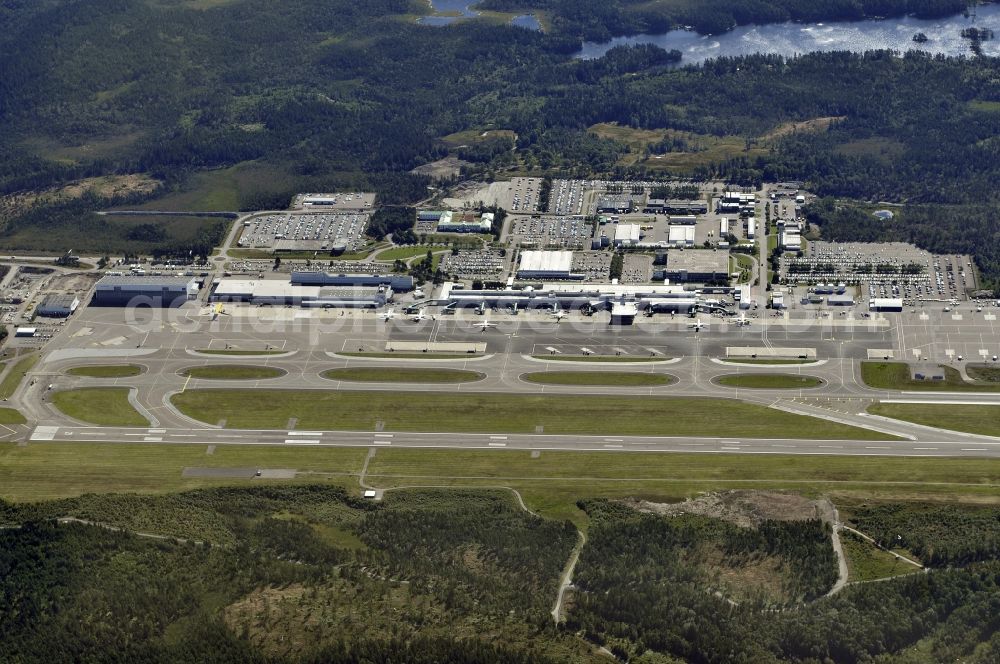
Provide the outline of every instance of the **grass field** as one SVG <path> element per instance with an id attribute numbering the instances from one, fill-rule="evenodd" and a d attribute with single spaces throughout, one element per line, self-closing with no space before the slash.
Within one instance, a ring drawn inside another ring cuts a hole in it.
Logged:
<path id="1" fill-rule="evenodd" d="M 966 372 L 973 380 L 989 383 L 1000 383 L 1000 367 L 984 365 L 975 365 L 971 364 L 966 367 Z"/>
<path id="2" fill-rule="evenodd" d="M 627 356 L 591 355 L 562 355 L 553 354 L 549 355 L 533 355 L 532 358 L 548 361 L 598 362 L 658 362 L 670 359 L 662 356 L 647 357 Z"/>
<path id="3" fill-rule="evenodd" d="M 718 358 L 723 362 L 737 364 L 764 365 L 794 365 L 811 363 L 815 360 L 783 359 L 756 359 Z"/>
<path id="4" fill-rule="evenodd" d="M 0 382 L 0 399 L 6 400 L 10 398 L 17 389 L 26 373 L 30 371 L 39 360 L 39 356 L 34 354 L 23 357 L 15 364 L 10 367 L 2 382 Z"/>
<path id="5" fill-rule="evenodd" d="M 338 352 L 337 355 L 347 357 L 367 358 L 382 359 L 387 358 L 410 359 L 447 360 L 465 360 L 471 358 L 483 357 L 482 353 L 416 353 L 394 352 Z"/>
<path id="6" fill-rule="evenodd" d="M 726 387 L 760 389 L 797 389 L 818 387 L 823 384 L 822 380 L 815 377 L 790 374 L 728 374 L 714 379 L 715 383 Z"/>
<path id="7" fill-rule="evenodd" d="M 990 436 L 1000 436 L 1000 406 L 961 405 L 955 404 L 907 404 L 875 403 L 868 407 L 868 413 L 929 426 Z"/>
<path id="8" fill-rule="evenodd" d="M 100 378 L 115 378 L 132 377 L 140 375 L 143 371 L 142 367 L 135 365 L 86 365 L 71 368 L 66 371 L 68 375 L 85 377 Z"/>
<path id="9" fill-rule="evenodd" d="M 129 388 L 121 387 L 112 388 L 85 388 L 61 391 L 52 393 L 52 403 L 62 412 L 68 416 L 81 421 L 104 426 L 148 426 L 149 422 L 132 407 L 128 400 Z"/>
<path id="10" fill-rule="evenodd" d="M 224 417 L 231 428 L 282 429 L 293 416 L 301 428 L 337 430 L 373 430 L 379 425 L 386 431 L 420 431 L 536 433 L 561 434 L 676 435 L 882 440 L 891 438 L 885 434 L 767 408 L 735 400 L 704 398 L 674 398 L 594 396 L 536 396 L 495 393 L 454 393 L 447 395 L 447 410 L 443 413 L 441 395 L 411 391 L 256 390 L 194 390 L 172 396 L 173 404 L 193 419 L 214 424 Z M 615 412 L 615 418 L 594 417 L 600 412 Z"/>
<path id="11" fill-rule="evenodd" d="M 295 468 L 303 472 L 322 471 L 322 476 L 306 476 L 298 481 L 347 483 L 344 477 L 350 477 L 350 485 L 357 486 L 356 478 L 367 452 L 361 448 L 324 448 L 310 449 L 275 446 L 219 446 L 209 455 L 205 445 L 143 445 L 84 443 L 70 445 L 33 443 L 24 448 L 9 444 L 0 444 L 0 498 L 7 500 L 32 501 L 75 496 L 87 493 L 122 492 L 164 493 L 207 486 L 251 484 L 251 480 L 237 480 L 222 478 L 182 478 L 184 467 L 253 468 Z"/>
<path id="12" fill-rule="evenodd" d="M 286 371 L 273 367 L 242 365 L 210 365 L 190 367 L 182 371 L 181 375 L 197 379 L 222 380 L 256 380 L 274 378 L 285 375 Z"/>
<path id="13" fill-rule="evenodd" d="M 668 385 L 677 380 L 672 376 L 665 374 L 638 373 L 634 372 L 592 371 L 548 371 L 523 374 L 520 378 L 528 382 L 549 385 L 606 386 L 635 387 L 640 386 L 659 386 Z"/>
<path id="14" fill-rule="evenodd" d="M 862 379 L 868 386 L 879 389 L 908 390 L 990 392 L 1000 392 L 1000 384 L 991 384 L 987 383 L 977 384 L 964 381 L 957 370 L 946 366 L 942 367 L 945 376 L 944 380 L 915 380 L 910 377 L 910 368 L 905 362 L 861 362 Z"/>
<path id="15" fill-rule="evenodd" d="M 25 424 L 26 420 L 22 414 L 18 410 L 11 408 L 0 408 L 0 424 Z"/>
<path id="16" fill-rule="evenodd" d="M 376 367 L 354 367 L 330 369 L 321 373 L 322 377 L 332 380 L 367 382 L 435 383 L 455 383 L 472 382 L 483 379 L 483 374 L 473 371 L 453 369 L 412 368 L 406 367 L 374 366 Z"/>
<path id="17" fill-rule="evenodd" d="M 919 572 L 919 568 L 909 563 L 899 560 L 892 554 L 879 548 L 850 532 L 842 531 L 840 535 L 841 541 L 848 567 L 848 581 L 853 582 L 862 582 Z"/>
<path id="18" fill-rule="evenodd" d="M 278 355 L 290 352 L 286 350 L 240 350 L 226 349 L 222 350 L 212 349 L 199 349 L 195 351 L 202 354 L 217 355 L 242 356 L 265 355 Z"/>
<path id="19" fill-rule="evenodd" d="M 550 518 L 570 519 L 585 529 L 586 517 L 576 506 L 577 499 L 599 497 L 640 497 L 655 501 L 676 501 L 705 491 L 732 489 L 786 489 L 812 495 L 828 494 L 836 500 L 931 500 L 1000 504 L 1000 461 L 977 459 L 932 459 L 887 457 L 874 464 L 869 457 L 663 454 L 606 452 L 543 452 L 535 459 L 529 451 L 402 449 L 378 449 L 368 468 L 367 482 L 382 488 L 424 485 L 466 487 L 510 487 L 519 491 L 530 508 Z M 205 445 L 141 445 L 90 443 L 63 444 L 34 442 L 26 447 L 0 443 L 0 498 L 13 501 L 31 501 L 107 492 L 161 493 L 206 486 L 243 485 L 263 480 L 181 477 L 184 467 L 255 468 L 291 468 L 299 470 L 299 478 L 280 482 L 332 483 L 358 489 L 357 477 L 368 450 L 360 448 L 218 445 L 210 455 Z"/>
<path id="20" fill-rule="evenodd" d="M 428 251 L 435 253 L 442 253 L 448 251 L 446 248 L 420 245 L 414 246 L 402 246 L 384 250 L 375 257 L 375 260 L 382 261 L 406 260 L 417 257 L 425 257 Z"/>

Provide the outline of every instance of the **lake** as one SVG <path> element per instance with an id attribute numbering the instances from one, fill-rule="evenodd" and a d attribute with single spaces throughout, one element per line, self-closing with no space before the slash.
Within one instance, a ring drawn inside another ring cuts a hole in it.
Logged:
<path id="1" fill-rule="evenodd" d="M 428 0 L 431 7 L 435 12 L 450 13 L 457 13 L 457 16 L 426 16 L 418 19 L 419 24 L 431 26 L 440 26 L 449 25 L 464 18 L 473 18 L 479 16 L 479 12 L 471 9 L 471 5 L 475 4 L 476 0 Z M 517 15 L 511 20 L 511 24 L 520 27 L 533 30 L 541 30 L 541 25 L 535 16 L 530 14 Z"/>
<path id="2" fill-rule="evenodd" d="M 986 5 L 978 8 L 975 22 L 961 15 L 941 19 L 923 20 L 910 17 L 852 22 L 792 23 L 740 26 L 723 35 L 703 36 L 691 31 L 677 30 L 658 35 L 638 35 L 616 38 L 604 43 L 586 42 L 577 57 L 584 59 L 599 58 L 613 47 L 621 45 L 654 44 L 668 50 L 677 49 L 684 55 L 680 64 L 698 64 L 712 58 L 763 53 L 791 56 L 816 51 L 847 51 L 858 52 L 887 49 L 901 52 L 912 49 L 951 56 L 970 54 L 969 41 L 961 38 L 960 31 L 967 27 L 991 28 L 1000 36 L 1000 5 Z M 1000 55 L 1000 41 L 992 40 L 982 43 L 983 54 L 993 56 Z M 918 44 L 911 39 L 919 31 L 927 35 L 928 41 Z"/>

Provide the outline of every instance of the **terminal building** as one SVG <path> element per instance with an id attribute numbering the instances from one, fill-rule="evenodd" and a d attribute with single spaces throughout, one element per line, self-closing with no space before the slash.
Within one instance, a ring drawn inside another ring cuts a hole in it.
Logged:
<path id="1" fill-rule="evenodd" d="M 690 313 L 702 304 L 697 291 L 690 291 L 681 286 L 670 284 L 585 284 L 545 283 L 538 286 L 513 287 L 502 290 L 475 290 L 454 288 L 455 284 L 447 283 L 438 300 L 460 308 L 471 308 L 483 306 L 525 309 L 580 309 L 587 308 L 610 310 L 614 304 L 631 304 L 638 310 L 661 312 Z M 618 307 L 617 311 L 621 313 L 631 309 Z"/>
<path id="2" fill-rule="evenodd" d="M 291 284 L 303 286 L 373 287 L 389 288 L 394 292 L 408 292 L 413 290 L 415 286 L 413 276 L 398 274 L 381 275 L 363 274 L 334 274 L 317 271 L 292 271 L 290 278 Z"/>
<path id="3" fill-rule="evenodd" d="M 199 287 L 194 277 L 161 276 L 105 276 L 97 282 L 91 304 L 95 306 L 148 306 L 160 308 L 175 307 L 197 298 Z"/>
<path id="4" fill-rule="evenodd" d="M 81 301 L 74 294 L 50 294 L 45 297 L 35 310 L 36 315 L 47 317 L 59 317 L 64 318 L 70 316 L 78 307 Z"/>
<path id="5" fill-rule="evenodd" d="M 268 280 L 226 279 L 219 280 L 215 285 L 209 299 L 213 302 L 241 302 L 259 305 L 290 306 L 298 306 L 308 308 L 376 308 L 384 306 L 392 297 L 392 289 L 384 286 L 337 286 L 301 285 L 276 279 Z"/>
<path id="6" fill-rule="evenodd" d="M 583 279 L 583 275 L 572 273 L 573 252 L 569 251 L 536 251 L 530 250 L 521 252 L 517 275 L 518 279 L 569 279 L 576 280 Z"/>
<path id="7" fill-rule="evenodd" d="M 729 253 L 724 251 L 691 249 L 686 251 L 671 250 L 666 253 L 666 265 L 654 274 L 654 278 L 660 278 L 683 283 L 716 283 L 723 282 L 728 283 L 729 275 Z"/>

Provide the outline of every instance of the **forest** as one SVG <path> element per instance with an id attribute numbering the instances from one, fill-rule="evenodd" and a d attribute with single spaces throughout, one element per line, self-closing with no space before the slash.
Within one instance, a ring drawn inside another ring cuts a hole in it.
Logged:
<path id="1" fill-rule="evenodd" d="M 84 196 L 68 203 L 49 194 L 28 208 L 0 206 L 0 247 L 66 246 L 81 251 L 147 250 L 158 243 L 127 240 L 128 230 L 94 216 L 92 211 L 113 206 L 223 210 L 281 207 L 298 191 L 375 189 L 384 205 L 411 205 L 424 198 L 431 180 L 410 170 L 448 155 L 466 158 L 470 177 L 505 177 L 516 174 L 669 178 L 679 172 L 657 170 L 645 156 L 698 153 L 699 146 L 724 139 L 746 147 L 741 153 L 699 160 L 682 174 L 749 184 L 797 178 L 823 196 L 905 203 L 914 207 L 913 226 L 829 225 L 836 238 L 890 232 L 938 251 L 965 252 L 970 245 L 988 282 L 1000 279 L 992 217 L 996 209 L 1000 118 L 1000 64 L 988 57 L 944 58 L 915 53 L 812 54 L 790 59 L 762 56 L 715 60 L 698 67 L 678 66 L 677 55 L 652 46 L 613 49 L 597 61 L 573 59 L 583 37 L 580 29 L 539 32 L 478 20 L 438 29 L 414 22 L 422 4 L 414 0 L 296 0 L 282 3 L 280 13 L 266 0 L 239 0 L 209 5 L 169 0 L 51 0 L 30 3 L 8 0 L 0 9 L 0 196 L 48 190 L 85 177 L 142 173 L 154 180 L 155 189 L 112 197 Z M 721 3 L 536 0 L 556 16 L 585 12 L 603 25 L 614 25 L 604 14 L 663 11 L 709 13 L 720 6 L 749 17 L 801 18 L 910 12 L 926 15 L 953 12 L 957 3 L 917 0 L 809 3 L 787 0 Z M 590 128 L 602 123 L 663 134 L 643 152 L 625 141 L 596 135 Z M 451 138 L 492 129 L 508 130 L 488 140 L 463 142 Z M 783 131 L 784 126 L 826 118 L 815 130 Z M 163 244 L 191 239 L 168 235 Z"/>
<path id="2" fill-rule="evenodd" d="M 462 662 L 504 664 L 607 661 L 599 647 L 632 662 L 893 662 L 993 662 L 1000 653 L 1000 572 L 996 546 L 976 546 L 974 533 L 982 528 L 995 537 L 997 508 L 912 504 L 880 504 L 851 506 L 851 522 L 882 537 L 909 528 L 906 546 L 935 562 L 932 572 L 853 586 L 823 599 L 838 575 L 828 527 L 819 521 L 762 521 L 754 528 L 702 516 L 663 516 L 603 498 L 578 504 L 590 521 L 564 623 L 556 626 L 549 615 L 560 574 L 578 537 L 573 524 L 543 519 L 523 510 L 509 491 L 411 489 L 389 492 L 376 504 L 329 485 L 259 486 L 194 490 L 157 496 L 98 494 L 38 503 L 0 504 L 0 660 L 16 662 L 258 662 L 270 664 L 336 662 Z"/>

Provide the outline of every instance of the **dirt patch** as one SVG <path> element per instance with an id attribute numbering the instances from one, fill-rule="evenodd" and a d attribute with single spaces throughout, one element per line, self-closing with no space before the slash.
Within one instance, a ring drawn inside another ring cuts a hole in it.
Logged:
<path id="1" fill-rule="evenodd" d="M 88 178 L 76 181 L 60 186 L 37 191 L 18 193 L 0 197 L 0 219 L 8 218 L 24 212 L 35 205 L 62 201 L 79 198 L 89 192 L 99 197 L 108 198 L 133 194 L 146 194 L 154 192 L 161 185 L 160 181 L 143 174 L 128 174 Z"/>
<path id="2" fill-rule="evenodd" d="M 435 178 L 443 178 L 452 177 L 460 175 L 463 166 L 473 166 L 470 162 L 464 161 L 456 157 L 447 157 L 442 159 L 419 166 L 411 170 L 411 173 L 419 175 L 426 175 Z"/>
<path id="3" fill-rule="evenodd" d="M 820 518 L 820 510 L 817 502 L 796 494 L 760 491 L 739 490 L 724 492 L 711 492 L 680 503 L 658 503 L 642 500 L 625 501 L 636 510 L 667 516 L 676 516 L 684 514 L 692 514 L 724 520 L 742 527 L 755 528 L 766 520 L 792 521 Z"/>
<path id="4" fill-rule="evenodd" d="M 799 122 L 790 122 L 784 123 L 761 137 L 763 140 L 773 140 L 794 133 L 818 133 L 827 131 L 832 124 L 846 119 L 846 116 L 830 116 L 815 118 Z"/>

